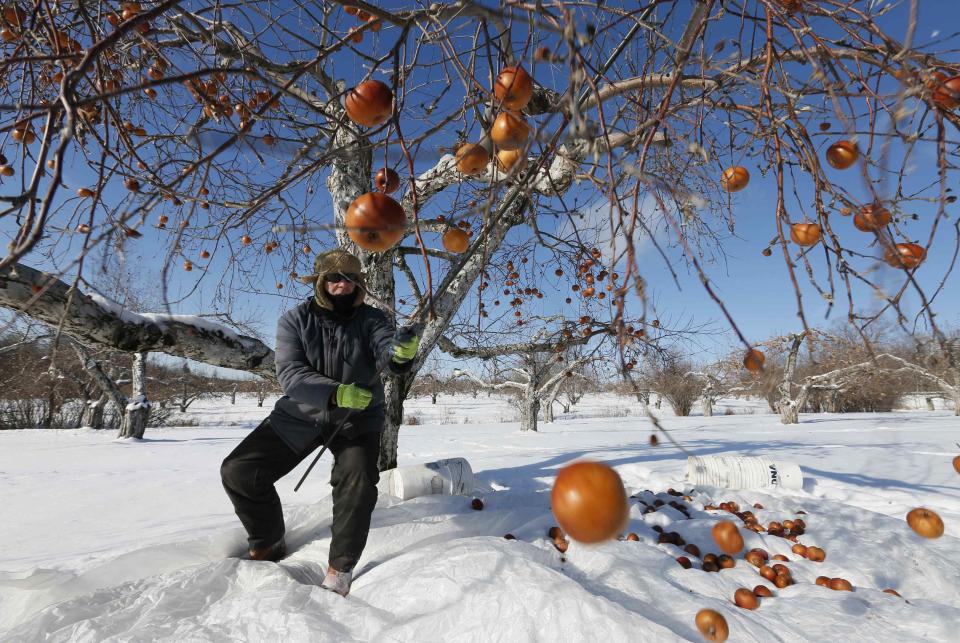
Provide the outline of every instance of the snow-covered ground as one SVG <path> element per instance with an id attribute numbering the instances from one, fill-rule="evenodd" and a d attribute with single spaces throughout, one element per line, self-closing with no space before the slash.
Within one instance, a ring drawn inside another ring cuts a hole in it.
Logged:
<path id="1" fill-rule="evenodd" d="M 243 549 L 244 535 L 219 482 L 219 462 L 270 409 L 246 398 L 198 401 L 182 420 L 193 426 L 149 429 L 143 442 L 115 441 L 110 433 L 86 431 L 0 431 L 0 641 L 176 640 L 181 641 L 643 641 L 700 640 L 693 617 L 702 608 L 718 609 L 729 621 L 732 641 L 811 640 L 954 641 L 960 617 L 960 478 L 950 461 L 960 450 L 960 421 L 947 411 L 803 416 L 799 425 L 785 427 L 757 400 L 723 400 L 715 417 L 674 418 L 662 408 L 662 423 L 686 453 L 666 442 L 649 447 L 650 422 L 632 399 L 592 396 L 536 433 L 520 433 L 507 399 L 480 397 L 419 398 L 406 406 L 419 423 L 401 430 L 400 465 L 463 456 L 472 464 L 486 508 L 472 511 L 469 497 L 431 496 L 402 502 L 381 494 L 369 541 L 348 599 L 319 589 L 330 540 L 329 456 L 325 456 L 299 493 L 292 493 L 306 462 L 279 483 L 293 554 L 279 565 L 226 557 Z M 632 500 L 629 528 L 641 539 L 586 546 L 574 543 L 563 557 L 545 536 L 553 523 L 548 496 L 557 468 L 584 457 L 612 464 L 630 492 L 691 489 L 683 480 L 686 454 L 766 455 L 803 467 L 803 491 L 696 489 L 689 521 L 670 507 L 644 516 Z M 713 574 L 677 565 L 678 547 L 658 543 L 654 524 L 676 532 L 705 551 L 715 551 L 709 528 L 728 513 L 702 510 L 703 505 L 727 500 L 751 507 L 762 523 L 804 515 L 808 530 L 799 541 L 826 549 L 826 562 L 814 563 L 793 555 L 786 539 L 744 531 L 747 546 L 787 555 L 796 584 L 780 590 L 753 612 L 732 604 L 734 590 L 764 582 L 754 568 L 741 559 L 735 568 Z M 915 506 L 929 506 L 943 517 L 947 535 L 931 542 L 913 534 L 903 518 Z M 855 592 L 833 592 L 812 583 L 818 575 L 848 578 Z M 881 592 L 896 588 L 906 601 Z"/>

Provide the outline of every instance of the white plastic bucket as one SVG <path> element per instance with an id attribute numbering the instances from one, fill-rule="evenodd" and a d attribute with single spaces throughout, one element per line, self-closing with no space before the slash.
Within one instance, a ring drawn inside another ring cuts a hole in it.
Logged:
<path id="1" fill-rule="evenodd" d="M 776 462 L 765 456 L 750 457 L 734 456 L 691 456 L 687 458 L 686 473 L 686 480 L 694 485 L 706 485 L 736 489 L 744 489 L 772 487 L 794 490 L 801 490 L 803 483 L 802 472 L 799 466 L 792 463 Z"/>
<path id="2" fill-rule="evenodd" d="M 448 495 L 471 495 L 474 489 L 474 476 L 469 464 L 464 458 L 452 458 L 433 462 L 396 468 L 381 473 L 380 489 L 389 495 L 405 500 L 425 495 L 443 494 Z"/>

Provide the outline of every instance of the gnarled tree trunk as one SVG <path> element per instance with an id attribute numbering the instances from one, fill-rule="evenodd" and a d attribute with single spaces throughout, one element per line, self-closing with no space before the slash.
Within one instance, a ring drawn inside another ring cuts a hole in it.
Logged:
<path id="1" fill-rule="evenodd" d="M 520 431 L 532 431 L 536 432 L 538 429 L 538 415 L 540 407 L 540 402 L 537 392 L 537 388 L 538 380 L 535 373 L 532 373 L 532 377 L 525 387 L 521 396 L 520 417 Z"/>
<path id="2" fill-rule="evenodd" d="M 150 410 L 150 403 L 147 397 L 146 386 L 146 361 L 147 353 L 134 353 L 132 373 L 132 396 L 125 406 L 123 419 L 118 437 L 142 439 L 146 428 Z"/>
<path id="3" fill-rule="evenodd" d="M 415 377 L 411 372 L 402 376 L 387 377 L 384 382 L 385 402 L 386 407 L 384 431 L 381 436 L 380 449 L 378 464 L 379 470 L 383 471 L 397 467 L 399 428 L 402 424 L 404 408 L 403 403 Z"/>
<path id="4" fill-rule="evenodd" d="M 546 423 L 552 423 L 555 421 L 554 410 L 554 403 L 556 402 L 556 398 L 546 399 L 541 408 L 543 413 L 543 421 Z"/>
<path id="5" fill-rule="evenodd" d="M 89 428 L 98 430 L 103 429 L 105 406 L 108 400 L 108 396 L 102 392 L 100 396 L 97 400 L 89 399 L 84 404 L 82 419 L 80 423 L 81 427 Z"/>
<path id="6" fill-rule="evenodd" d="M 799 421 L 800 406 L 791 400 L 781 401 L 779 408 L 780 417 L 783 424 L 792 424 L 800 422 Z"/>
<path id="7" fill-rule="evenodd" d="M 804 400 L 794 400 L 792 396 L 799 350 L 806 335 L 806 331 L 790 336 L 792 341 L 784 369 L 783 377 L 778 387 L 779 399 L 777 410 L 780 414 L 781 422 L 785 424 L 799 423 L 799 413 L 806 400 L 806 395 L 803 395 Z"/>
<path id="8" fill-rule="evenodd" d="M 713 417 L 713 406 L 714 400 L 712 394 L 705 394 L 702 399 L 703 415 L 705 417 Z"/>

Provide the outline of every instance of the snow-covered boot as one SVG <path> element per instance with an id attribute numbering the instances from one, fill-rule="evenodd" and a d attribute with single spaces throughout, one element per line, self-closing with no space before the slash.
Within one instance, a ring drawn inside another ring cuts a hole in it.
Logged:
<path id="1" fill-rule="evenodd" d="M 249 560 L 276 562 L 282 559 L 286 556 L 286 550 L 285 541 L 283 537 L 273 545 L 263 548 L 251 548 L 248 553 Z"/>
<path id="2" fill-rule="evenodd" d="M 330 567 L 321 585 L 322 588 L 335 592 L 345 597 L 349 592 L 351 584 L 351 572 L 339 572 Z"/>

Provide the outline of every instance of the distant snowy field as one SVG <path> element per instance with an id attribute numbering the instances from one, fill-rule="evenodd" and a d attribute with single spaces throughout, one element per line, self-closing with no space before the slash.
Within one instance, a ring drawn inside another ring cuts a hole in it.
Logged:
<path id="1" fill-rule="evenodd" d="M 960 623 L 960 479 L 950 459 L 960 452 L 960 420 L 949 411 L 903 411 L 887 414 L 803 415 L 800 425 L 784 426 L 757 400 L 722 400 L 714 417 L 673 418 L 665 405 L 657 413 L 666 429 L 691 454 L 765 455 L 803 467 L 803 491 L 738 491 L 698 488 L 689 520 L 670 508 L 644 515 L 632 500 L 629 530 L 640 535 L 640 542 L 615 541 L 592 547 L 572 543 L 564 559 L 545 536 L 553 523 L 548 496 L 557 468 L 580 458 L 602 460 L 617 468 L 629 492 L 691 489 L 683 480 L 686 454 L 665 442 L 649 447 L 650 423 L 634 400 L 609 395 L 589 397 L 537 433 L 520 433 L 506 398 L 481 396 L 411 400 L 405 412 L 420 423 L 401 429 L 400 465 L 460 456 L 471 462 L 486 508 L 472 511 L 469 497 L 429 496 L 403 502 L 381 495 L 352 592 L 346 599 L 320 589 L 330 540 L 329 456 L 325 456 L 299 493 L 292 492 L 307 462 L 279 483 L 293 554 L 280 565 L 226 558 L 244 547 L 244 535 L 219 482 L 219 462 L 273 406 L 245 398 L 198 401 L 180 421 L 191 426 L 148 429 L 144 442 L 114 441 L 112 433 L 85 431 L 0 431 L 0 641 L 349 641 L 644 641 L 701 640 L 693 621 L 698 609 L 713 608 L 727 616 L 732 641 L 953 641 Z M 703 505 L 727 500 L 766 507 L 755 511 L 762 524 L 806 513 L 807 532 L 799 541 L 826 549 L 826 561 L 818 564 L 793 556 L 785 539 L 744 531 L 746 545 L 788 555 L 796 584 L 780 590 L 752 613 L 732 604 L 734 590 L 764 582 L 755 569 L 740 558 L 735 568 L 716 573 L 682 569 L 674 560 L 682 551 L 657 541 L 654 524 L 676 532 L 705 551 L 714 551 L 709 528 L 728 513 L 701 510 Z M 946 535 L 932 542 L 916 536 L 904 522 L 906 512 L 917 505 L 935 509 L 946 522 Z M 856 591 L 835 592 L 813 584 L 817 575 L 848 578 Z M 895 588 L 906 601 L 880 591 Z"/>

